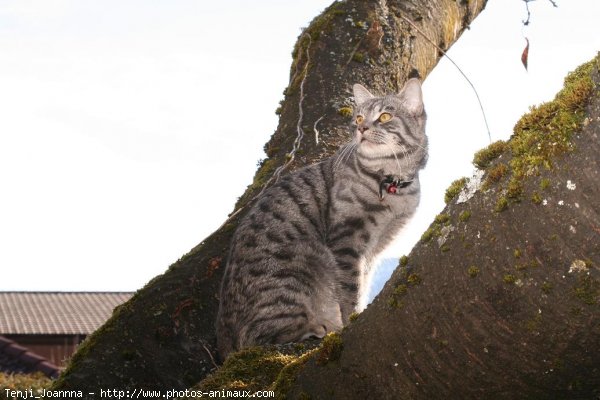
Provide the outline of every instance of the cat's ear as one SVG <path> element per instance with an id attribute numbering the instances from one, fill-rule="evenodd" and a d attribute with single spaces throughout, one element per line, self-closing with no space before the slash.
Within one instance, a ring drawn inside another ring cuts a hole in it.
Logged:
<path id="1" fill-rule="evenodd" d="M 402 89 L 399 93 L 398 96 L 401 100 L 404 107 L 408 112 L 414 115 L 421 115 L 424 109 L 422 92 L 421 83 L 418 78 L 412 78 L 407 81 Z"/>
<path id="2" fill-rule="evenodd" d="M 359 84 L 354 84 L 353 87 L 353 93 L 356 105 L 360 105 L 365 101 L 374 97 L 365 87 Z"/>

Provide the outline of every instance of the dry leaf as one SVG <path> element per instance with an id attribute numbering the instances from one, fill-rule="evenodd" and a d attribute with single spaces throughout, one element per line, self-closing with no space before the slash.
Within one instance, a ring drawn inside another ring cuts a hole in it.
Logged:
<path id="1" fill-rule="evenodd" d="M 521 60 L 526 70 L 528 70 L 528 59 L 529 45 L 529 41 L 526 37 L 525 39 L 527 43 L 525 48 L 521 56 Z"/>

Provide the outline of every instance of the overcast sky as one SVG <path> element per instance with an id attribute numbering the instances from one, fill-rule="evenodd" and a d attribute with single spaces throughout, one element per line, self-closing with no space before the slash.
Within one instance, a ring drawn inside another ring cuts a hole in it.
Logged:
<path id="1" fill-rule="evenodd" d="M 0 268 L 0 290 L 137 290 L 220 226 L 252 178 L 258 160 L 264 157 L 263 146 L 277 126 L 275 111 L 288 80 L 292 48 L 301 29 L 331 1 L 327 0 L 225 0 L 221 1 L 187 0 L 157 2 L 121 0 L 0 0 Z M 561 86 L 565 74 L 600 51 L 600 3 L 596 0 L 557 0 L 558 8 L 543 0 L 531 3 L 532 24 L 524 29 L 525 8 L 522 0 L 491 0 L 485 10 L 449 53 L 476 86 L 485 108 L 494 140 L 508 138 L 516 121 L 531 105 L 551 99 Z M 417 217 L 387 256 L 406 254 L 431 220 L 443 207 L 443 192 L 452 180 L 472 173 L 471 154 L 489 142 L 480 110 L 469 84 L 447 60 L 442 60 L 424 84 L 430 143 L 429 165 L 422 178 L 423 198 Z M 528 73 L 520 63 L 526 36 L 531 40 Z"/>

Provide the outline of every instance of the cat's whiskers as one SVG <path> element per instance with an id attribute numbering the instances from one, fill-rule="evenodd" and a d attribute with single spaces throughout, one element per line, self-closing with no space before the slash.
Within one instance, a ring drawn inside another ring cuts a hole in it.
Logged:
<path id="1" fill-rule="evenodd" d="M 397 165 L 399 173 L 400 175 L 402 172 L 402 168 L 399 160 L 397 156 L 396 152 L 392 146 L 388 141 L 386 141 L 382 144 L 384 144 L 389 148 L 393 155 Z"/>
<path id="2" fill-rule="evenodd" d="M 345 162 L 350 159 L 350 158 L 354 152 L 355 152 L 358 147 L 359 144 L 354 142 L 349 146 L 351 148 L 349 152 L 348 152 L 344 161 Z"/>
<path id="3" fill-rule="evenodd" d="M 418 147 L 426 152 L 428 151 L 427 149 L 422 146 L 418 144 L 414 144 L 414 146 Z"/>
<path id="4" fill-rule="evenodd" d="M 408 168 L 413 164 L 412 155 L 406 148 L 407 147 L 401 144 L 398 144 L 398 145 L 403 153 L 404 154 L 405 162 Z"/>
<path id="5" fill-rule="evenodd" d="M 358 144 L 353 142 L 343 148 L 339 155 L 334 164 L 333 170 L 334 172 L 349 159 L 352 154 L 358 146 Z"/>
<path id="6" fill-rule="evenodd" d="M 345 146 L 344 146 L 338 154 L 333 166 L 333 170 L 336 171 L 339 167 L 341 164 L 342 159 L 347 151 L 349 150 L 347 149 L 351 146 L 350 144 Z"/>
<path id="7" fill-rule="evenodd" d="M 379 144 L 384 144 L 386 141 L 386 136 L 385 134 L 378 131 L 376 131 L 372 133 L 372 134 L 374 141 Z"/>
<path id="8" fill-rule="evenodd" d="M 346 153 L 350 151 L 351 144 L 348 145 L 343 147 L 338 155 L 336 161 L 335 159 L 333 170 L 335 171 L 342 165 L 342 161 L 346 154 Z"/>

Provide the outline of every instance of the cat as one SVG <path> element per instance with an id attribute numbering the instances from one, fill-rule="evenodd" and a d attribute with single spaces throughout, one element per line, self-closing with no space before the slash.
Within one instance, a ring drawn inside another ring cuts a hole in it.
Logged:
<path id="1" fill-rule="evenodd" d="M 360 84 L 353 85 L 354 103 L 353 140 L 329 158 L 286 175 L 261 195 L 246 216 L 241 220 L 233 238 L 222 283 L 217 321 L 217 347 L 222 361 L 232 351 L 255 345 L 286 343 L 300 341 L 313 337 L 321 338 L 331 331 L 338 331 L 348 323 L 351 314 L 364 308 L 369 283 L 371 262 L 385 247 L 413 214 L 419 202 L 420 188 L 418 174 L 427 161 L 426 115 L 424 110 L 420 79 L 414 78 L 408 80 L 399 93 L 377 98 Z"/>

